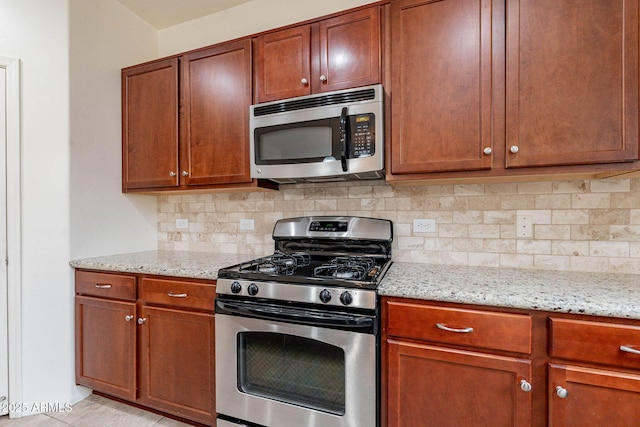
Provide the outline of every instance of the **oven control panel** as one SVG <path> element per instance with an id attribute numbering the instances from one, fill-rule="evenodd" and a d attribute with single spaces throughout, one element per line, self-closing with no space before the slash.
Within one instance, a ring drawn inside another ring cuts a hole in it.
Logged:
<path id="1" fill-rule="evenodd" d="M 376 309 L 376 291 L 368 289 L 345 288 L 337 287 L 324 287 L 315 285 L 245 280 L 241 279 L 227 279 L 219 278 L 216 287 L 216 293 L 224 295 L 233 295 L 240 296 L 250 299 L 254 298 L 322 305 L 339 306 L 347 308 L 370 309 Z"/>

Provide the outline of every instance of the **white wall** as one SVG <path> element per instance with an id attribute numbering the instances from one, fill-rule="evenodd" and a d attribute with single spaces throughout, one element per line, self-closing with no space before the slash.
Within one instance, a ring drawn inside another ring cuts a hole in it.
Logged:
<path id="1" fill-rule="evenodd" d="M 70 0 L 70 57 L 71 205 L 71 259 L 153 249 L 157 248 L 156 197 L 145 195 L 125 195 L 121 193 L 121 68 L 158 58 L 157 31 L 114 0 Z"/>
<path id="2" fill-rule="evenodd" d="M 249 35 L 344 10 L 374 2 L 371 0 L 253 0 L 230 9 L 167 28 L 159 31 L 159 56 L 166 56 Z"/>
<path id="3" fill-rule="evenodd" d="M 120 67 L 157 57 L 157 33 L 113 0 L 0 0 L 0 56 L 19 58 L 22 62 L 22 262 L 22 396 L 13 402 L 24 404 L 28 412 L 37 412 L 41 404 L 74 401 L 80 391 L 74 384 L 74 354 L 73 281 L 68 262 L 71 257 L 156 247 L 156 203 L 153 197 L 120 195 Z M 69 45 L 70 31 L 74 42 Z"/>

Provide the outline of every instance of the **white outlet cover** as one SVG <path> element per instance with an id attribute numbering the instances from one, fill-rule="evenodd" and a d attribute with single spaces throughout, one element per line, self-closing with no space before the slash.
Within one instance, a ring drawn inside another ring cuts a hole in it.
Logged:
<path id="1" fill-rule="evenodd" d="M 176 226 L 175 224 L 176 229 L 188 229 L 189 227 L 189 220 L 185 218 L 180 218 L 182 219 L 176 219 Z"/>
<path id="2" fill-rule="evenodd" d="M 435 219 L 413 219 L 413 231 L 419 233 L 436 233 L 436 224 Z"/>
<path id="3" fill-rule="evenodd" d="M 240 230 L 254 230 L 255 226 L 254 221 L 253 219 L 241 219 L 240 222 L 239 226 Z"/>

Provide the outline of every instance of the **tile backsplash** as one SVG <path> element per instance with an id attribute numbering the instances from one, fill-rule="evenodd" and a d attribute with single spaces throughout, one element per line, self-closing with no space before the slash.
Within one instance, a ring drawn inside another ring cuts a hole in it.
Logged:
<path id="1" fill-rule="evenodd" d="M 383 181 L 283 185 L 279 191 L 158 195 L 158 249 L 265 255 L 273 252 L 272 228 L 276 220 L 288 217 L 312 215 L 350 215 L 386 218 L 394 222 L 393 260 L 409 262 L 572 271 L 609 272 L 640 274 L 640 179 L 609 179 L 564 181 L 392 187 Z M 516 219 L 521 215 L 530 216 L 532 221 L 532 238 L 516 238 Z M 413 219 L 435 219 L 436 229 L 434 233 L 413 233 Z M 240 219 L 254 219 L 255 230 L 239 230 Z M 176 219 L 189 219 L 188 229 L 176 229 Z"/>

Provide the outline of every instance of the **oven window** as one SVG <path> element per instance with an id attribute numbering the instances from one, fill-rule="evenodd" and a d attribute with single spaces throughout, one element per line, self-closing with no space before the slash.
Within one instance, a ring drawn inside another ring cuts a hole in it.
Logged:
<path id="1" fill-rule="evenodd" d="M 238 389 L 242 392 L 338 415 L 344 415 L 345 407 L 345 354 L 341 348 L 319 341 L 297 336 L 266 332 L 243 332 L 238 335 Z"/>

